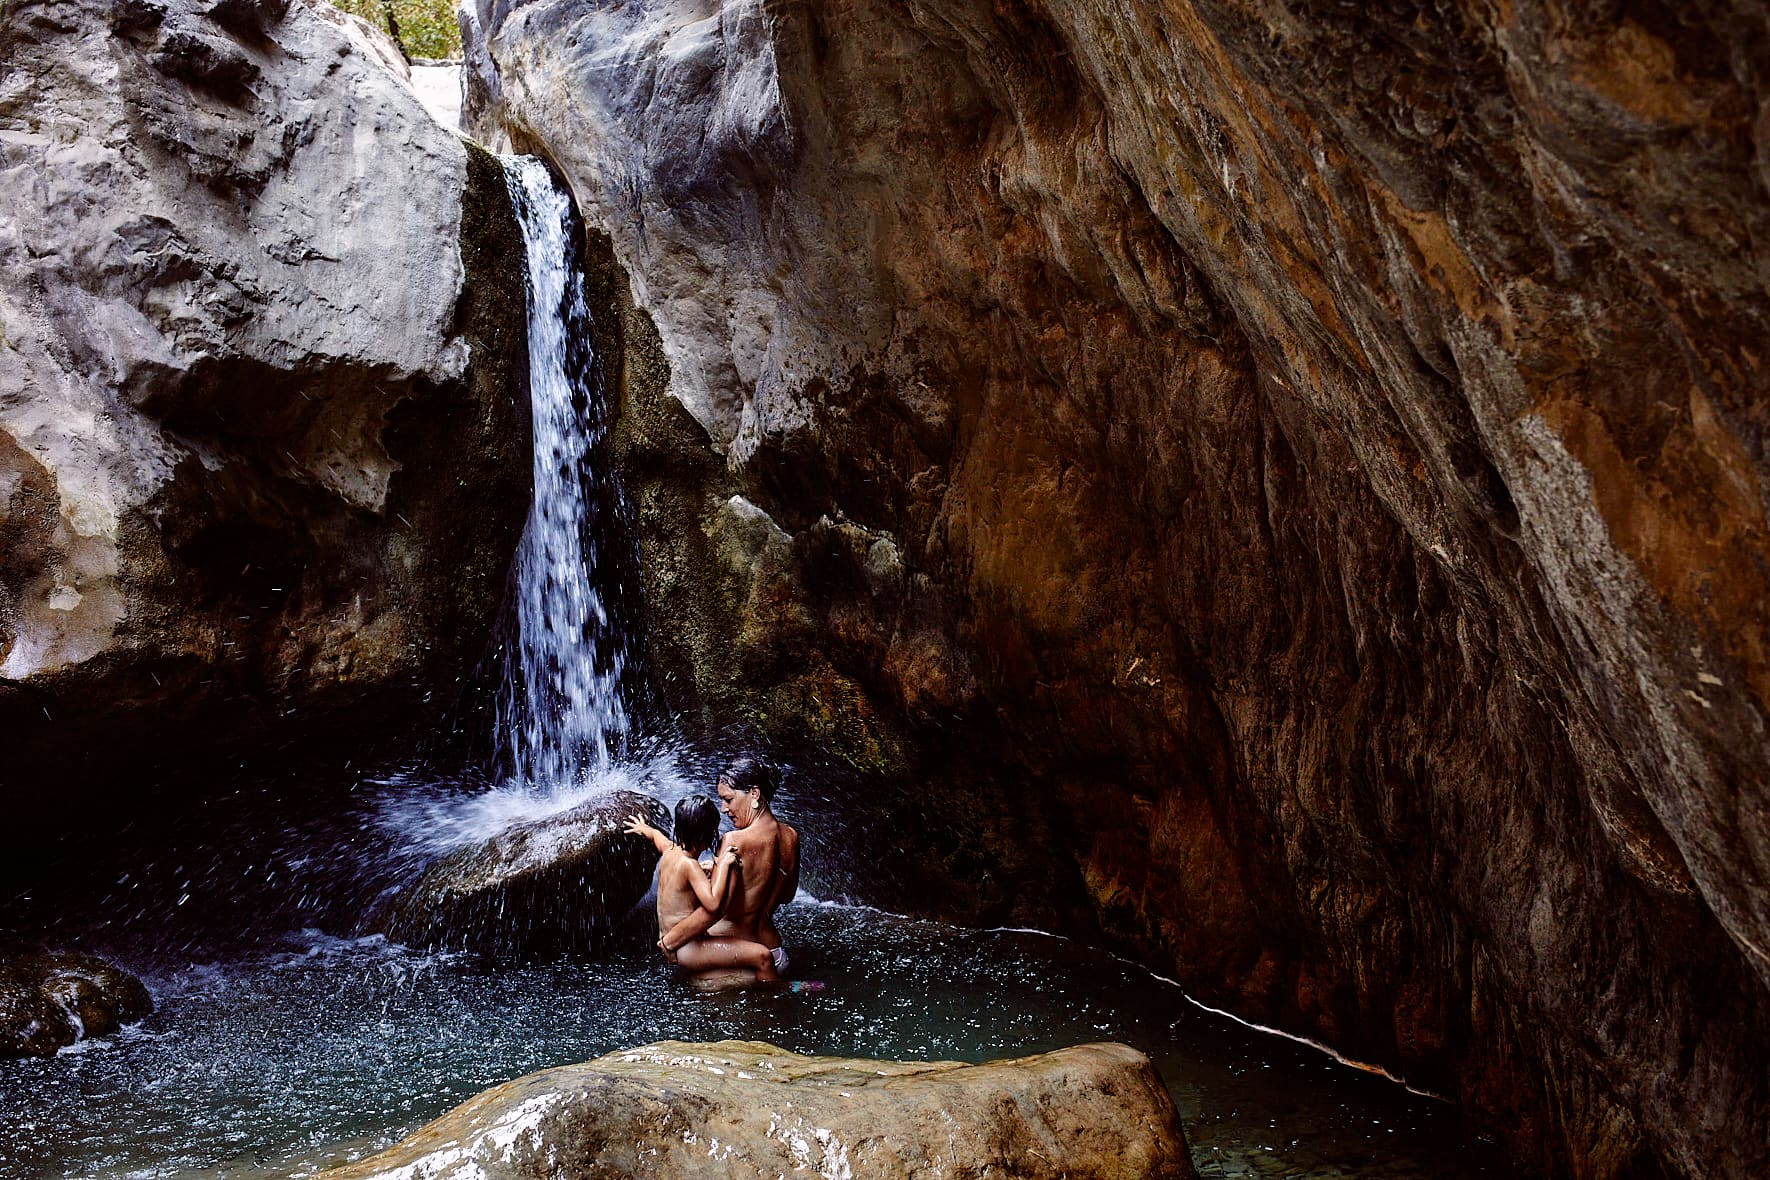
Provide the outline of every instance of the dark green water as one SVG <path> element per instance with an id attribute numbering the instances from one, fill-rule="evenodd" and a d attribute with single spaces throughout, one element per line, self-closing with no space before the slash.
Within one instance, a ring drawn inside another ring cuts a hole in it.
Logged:
<path id="1" fill-rule="evenodd" d="M 895 1058 L 985 1060 L 1094 1040 L 1126 1041 L 1152 1056 L 1176 1098 L 1201 1174 L 1208 1176 L 1474 1177 L 1506 1174 L 1488 1148 L 1467 1138 L 1452 1109 L 1281 1038 L 1257 1032 L 1191 1005 L 1176 988 L 1106 954 L 1034 932 L 976 932 L 847 907 L 800 903 L 782 912 L 782 929 L 796 953 L 795 972 L 827 981 L 824 994 L 701 995 L 672 982 L 663 964 L 637 948 L 602 961 L 492 970 L 461 956 L 421 955 L 376 939 L 345 941 L 310 931 L 290 935 L 281 947 L 147 973 L 159 1010 L 141 1026 L 42 1061 L 0 1062 L 0 1176 L 114 1177 L 302 1175 L 386 1145 L 483 1088 L 531 1071 L 659 1039 L 760 1038 L 799 1052 Z"/>

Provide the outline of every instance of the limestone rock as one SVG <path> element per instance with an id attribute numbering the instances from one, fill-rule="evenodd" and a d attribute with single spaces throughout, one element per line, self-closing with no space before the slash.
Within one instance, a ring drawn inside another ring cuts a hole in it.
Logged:
<path id="1" fill-rule="evenodd" d="M 108 1035 L 124 1024 L 139 1020 L 151 1013 L 154 1005 L 140 980 L 93 956 L 75 952 L 0 954 L 0 1057 L 46 1056 L 81 1039 Z"/>
<path id="2" fill-rule="evenodd" d="M 544 146 L 631 278 L 622 432 L 651 608 L 650 654 L 680 713 L 811 737 L 854 766 L 916 783 L 896 830 L 936 884 L 919 903 L 982 919 L 1067 923 L 1110 933 L 1205 996 L 1455 1094 L 1524 1160 L 1553 1175 L 1770 1174 L 1762 1111 L 1770 1107 L 1770 655 L 1764 340 L 1769 335 L 1766 14 L 1759 5 L 1362 4 L 1230 0 L 1123 6 L 1098 0 L 622 3 L 477 2 L 467 11 L 467 125 L 484 138 Z"/>
<path id="3" fill-rule="evenodd" d="M 356 47 L 385 68 L 409 82 L 414 82 L 413 68 L 399 44 L 386 30 L 353 13 L 346 12 L 323 0 L 297 0 L 311 9 L 316 16 L 344 31 Z"/>
<path id="4" fill-rule="evenodd" d="M 515 825 L 482 843 L 445 855 L 386 903 L 368 926 L 412 947 L 468 949 L 497 958 L 535 958 L 595 949 L 648 891 L 658 857 L 649 840 L 622 831 L 626 818 L 637 814 L 664 831 L 670 820 L 660 802 L 634 791 L 617 791 L 595 798 L 559 814 Z"/>
<path id="5" fill-rule="evenodd" d="M 10 806 L 57 805 L 153 758 L 177 765 L 194 748 L 255 757 L 349 730 L 358 738 L 407 730 L 481 653 L 526 506 L 528 460 L 522 242 L 497 162 L 433 123 L 403 80 L 307 4 L 190 0 L 24 2 L 0 13 L 0 206 L 0 647 L 0 727 L 8 736 L 2 796 Z"/>
<path id="6" fill-rule="evenodd" d="M 667 1041 L 520 1078 L 487 1091 L 380 1155 L 322 1174 L 330 1180 L 421 1175 L 433 1180 L 535 1177 L 675 1178 L 798 1175 L 936 1180 L 999 1174 L 1026 1180 L 1187 1180 L 1194 1175 L 1173 1101 L 1145 1056 L 1121 1044 L 1088 1044 L 1027 1058 L 976 1065 L 799 1056 L 756 1041 L 697 1044 Z"/>

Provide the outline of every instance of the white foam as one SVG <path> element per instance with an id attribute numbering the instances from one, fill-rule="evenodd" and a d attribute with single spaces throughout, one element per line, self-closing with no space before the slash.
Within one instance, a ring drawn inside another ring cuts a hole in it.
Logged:
<path id="1" fill-rule="evenodd" d="M 795 897 L 785 904 L 790 905 L 832 909 L 858 913 L 869 913 L 890 918 L 906 918 L 904 915 L 862 903 L 819 898 L 801 886 Z"/>
<path id="2" fill-rule="evenodd" d="M 677 800 L 698 790 L 667 749 L 644 761 L 617 762 L 587 769 L 576 782 L 545 788 L 523 782 L 506 783 L 476 794 L 442 793 L 436 790 L 410 789 L 385 799 L 379 808 L 378 823 L 398 835 L 407 847 L 431 856 L 485 840 L 517 825 L 541 820 L 621 790 L 638 791 L 657 797 L 668 808 Z"/>

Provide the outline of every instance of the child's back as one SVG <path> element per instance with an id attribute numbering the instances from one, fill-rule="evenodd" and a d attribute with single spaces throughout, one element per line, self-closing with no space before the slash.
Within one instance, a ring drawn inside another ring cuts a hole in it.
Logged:
<path id="1" fill-rule="evenodd" d="M 721 890 L 715 887 L 714 880 L 722 882 L 729 877 L 729 865 L 735 862 L 735 853 L 727 854 L 725 870 L 712 873 L 682 847 L 672 844 L 662 850 L 657 868 L 657 913 L 660 936 L 701 907 L 703 892 L 722 906 Z"/>

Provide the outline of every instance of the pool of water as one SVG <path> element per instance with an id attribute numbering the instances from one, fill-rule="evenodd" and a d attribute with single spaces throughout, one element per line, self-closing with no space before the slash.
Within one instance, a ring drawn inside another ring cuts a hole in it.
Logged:
<path id="1" fill-rule="evenodd" d="M 763 1039 L 797 1052 L 911 1059 L 988 1060 L 1096 1040 L 1123 1040 L 1153 1057 L 1177 1103 L 1202 1176 L 1469 1177 L 1505 1174 L 1490 1148 L 1467 1137 L 1452 1108 L 1288 1040 L 1253 1030 L 1191 1004 L 1175 986 L 1103 952 L 1035 932 L 969 930 L 847 906 L 800 903 L 782 910 L 782 931 L 795 952 L 795 973 L 827 982 L 822 994 L 699 994 L 674 981 L 636 927 L 631 944 L 600 961 L 492 968 L 467 956 L 423 954 L 375 938 L 343 939 L 304 929 L 230 955 L 146 966 L 145 976 L 158 1008 L 152 1018 L 112 1039 L 83 1044 L 50 1059 L 0 1062 L 0 1176 L 121 1177 L 304 1175 L 385 1146 L 484 1088 L 528 1072 L 660 1039 Z"/>

